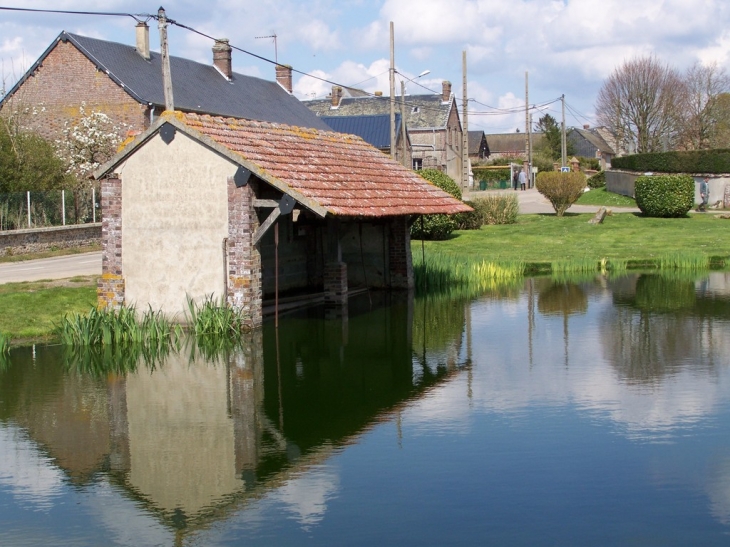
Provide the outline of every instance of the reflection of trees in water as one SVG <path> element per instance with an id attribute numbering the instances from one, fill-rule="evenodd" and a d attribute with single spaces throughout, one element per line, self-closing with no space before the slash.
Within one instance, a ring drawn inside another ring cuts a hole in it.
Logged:
<path id="1" fill-rule="evenodd" d="M 548 286 L 538 287 L 539 292 L 538 297 L 538 312 L 544 315 L 564 315 L 581 314 L 586 312 L 588 305 L 587 295 L 581 287 L 573 283 L 567 282 L 557 282 L 551 281 Z"/>
<path id="2" fill-rule="evenodd" d="M 714 369 L 715 363 L 715 354 L 724 344 L 713 332 L 712 318 L 702 312 L 704 297 L 698 300 L 694 279 L 697 274 L 641 274 L 634 284 L 622 279 L 614 291 L 614 306 L 601 319 L 601 331 L 604 353 L 625 380 L 638 383 L 652 383 L 674 373 L 690 362 L 694 368 Z M 698 362 L 697 356 L 702 356 Z"/>

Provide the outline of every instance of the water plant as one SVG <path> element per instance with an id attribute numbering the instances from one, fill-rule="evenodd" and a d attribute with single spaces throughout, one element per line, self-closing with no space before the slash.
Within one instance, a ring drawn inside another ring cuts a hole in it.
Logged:
<path id="1" fill-rule="evenodd" d="M 500 263 L 492 262 L 476 257 L 458 256 L 437 252 L 425 255 L 425 260 L 414 261 L 414 282 L 417 292 L 422 293 L 449 292 L 459 287 L 466 287 L 479 292 L 493 290 L 499 286 L 510 285 L 521 282 L 524 270 L 524 263 L 519 261 Z"/>
<path id="2" fill-rule="evenodd" d="M 0 333 L 0 355 L 8 355 L 9 351 L 9 340 L 1 331 Z"/>
<path id="3" fill-rule="evenodd" d="M 143 314 L 140 321 L 136 309 L 132 306 L 123 306 L 117 310 L 107 308 L 101 309 L 93 308 L 86 314 L 74 313 L 65 315 L 58 326 L 57 332 L 63 344 L 74 346 L 103 346 L 132 345 L 136 344 L 148 347 L 155 347 L 176 342 L 182 332 L 180 327 L 174 324 L 159 311 L 155 312 L 151 308 Z"/>
<path id="4" fill-rule="evenodd" d="M 244 318 L 240 312 L 227 305 L 223 298 L 217 303 L 210 294 L 200 303 L 196 303 L 191 297 L 187 298 L 188 309 L 187 314 L 187 320 L 191 334 L 198 338 L 204 337 L 210 339 L 222 338 L 239 339 L 245 329 Z"/>
<path id="5" fill-rule="evenodd" d="M 682 253 L 670 253 L 659 257 L 656 262 L 658 269 L 665 270 L 680 270 L 702 271 L 710 269 L 710 257 L 699 253 L 684 252 Z"/>

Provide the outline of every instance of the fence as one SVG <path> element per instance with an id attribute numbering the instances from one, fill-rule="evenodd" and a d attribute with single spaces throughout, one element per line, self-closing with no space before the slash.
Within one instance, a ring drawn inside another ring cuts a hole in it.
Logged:
<path id="1" fill-rule="evenodd" d="M 75 191 L 58 190 L 43 192 L 23 192 L 0 194 L 0 231 L 90 223 L 94 223 L 101 219 L 100 194 L 95 186 Z"/>

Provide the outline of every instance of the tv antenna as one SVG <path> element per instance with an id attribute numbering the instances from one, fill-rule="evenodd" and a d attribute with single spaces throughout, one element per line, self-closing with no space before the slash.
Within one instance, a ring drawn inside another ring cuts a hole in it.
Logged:
<path id="1" fill-rule="evenodd" d="M 277 65 L 278 63 L 278 54 L 277 39 L 277 35 L 275 32 L 274 34 L 266 36 L 259 36 L 254 38 L 257 39 L 263 39 L 272 38 L 275 48 L 275 61 Z"/>

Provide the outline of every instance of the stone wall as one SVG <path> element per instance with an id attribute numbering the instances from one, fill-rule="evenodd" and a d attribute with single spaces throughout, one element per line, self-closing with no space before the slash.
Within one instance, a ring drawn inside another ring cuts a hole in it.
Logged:
<path id="1" fill-rule="evenodd" d="M 634 197 L 634 188 L 636 179 L 644 174 L 635 172 L 614 170 L 606 170 L 606 187 L 608 191 L 631 197 Z M 720 201 L 720 206 L 730 207 L 730 175 L 724 174 L 722 175 L 708 175 L 710 192 L 709 205 L 713 205 Z M 705 174 L 690 174 L 695 181 L 695 203 L 699 203 L 701 200 L 699 193 L 699 184 Z"/>
<path id="2" fill-rule="evenodd" d="M 43 252 L 64 248 L 86 247 L 97 246 L 101 241 L 101 223 L 90 223 L 88 224 L 6 231 L 0 231 L 0 256 L 24 254 Z"/>

